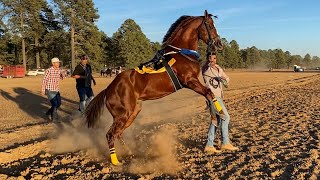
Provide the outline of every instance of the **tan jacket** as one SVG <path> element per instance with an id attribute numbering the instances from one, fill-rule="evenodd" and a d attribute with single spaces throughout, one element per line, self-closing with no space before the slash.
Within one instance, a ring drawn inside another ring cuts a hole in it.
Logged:
<path id="1" fill-rule="evenodd" d="M 218 77 L 219 77 L 227 81 L 228 85 L 230 80 L 229 77 L 228 77 L 220 66 L 216 64 L 215 66 L 216 66 L 218 70 L 217 70 L 209 65 L 209 66 L 202 74 L 207 87 L 210 88 L 210 89 L 215 96 L 218 97 L 223 98 L 223 86 L 222 82 L 218 81 L 217 78 Z"/>

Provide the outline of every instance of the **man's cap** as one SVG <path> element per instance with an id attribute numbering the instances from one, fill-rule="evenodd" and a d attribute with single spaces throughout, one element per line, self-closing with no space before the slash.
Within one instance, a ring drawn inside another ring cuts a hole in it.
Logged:
<path id="1" fill-rule="evenodd" d="M 208 46 L 206 51 L 206 55 L 207 57 L 212 55 L 216 55 L 216 54 L 215 50 Z"/>
<path id="2" fill-rule="evenodd" d="M 81 58 L 81 60 L 88 60 L 88 57 L 85 55 L 84 54 Z"/>
<path id="3" fill-rule="evenodd" d="M 52 58 L 51 61 L 53 63 L 57 62 L 61 62 L 58 58 L 54 57 L 56 58 Z"/>
<path id="4" fill-rule="evenodd" d="M 208 56 L 215 55 L 216 55 L 216 53 L 212 51 L 208 51 L 206 55 Z"/>

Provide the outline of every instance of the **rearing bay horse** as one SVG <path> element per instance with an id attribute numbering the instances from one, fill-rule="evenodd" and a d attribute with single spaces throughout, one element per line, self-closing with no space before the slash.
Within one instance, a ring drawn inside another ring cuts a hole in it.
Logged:
<path id="1" fill-rule="evenodd" d="M 141 110 L 142 101 L 147 100 L 152 100 L 161 98 L 175 92 L 175 89 L 167 73 L 147 74 L 141 74 L 132 69 L 123 72 L 118 75 L 105 90 L 101 91 L 89 104 L 86 111 L 86 120 L 89 127 L 93 127 L 100 116 L 105 105 L 113 117 L 113 123 L 106 135 L 110 151 L 111 159 L 112 164 L 117 165 L 119 164 L 115 151 L 114 144 L 116 138 L 120 138 L 125 129 L 129 127 Z M 209 47 L 213 48 L 222 49 L 223 47 L 211 16 L 205 9 L 204 16 L 181 16 L 170 28 L 164 38 L 162 47 L 167 52 L 173 49 L 170 45 L 181 48 L 197 50 L 199 39 L 203 40 Z M 172 67 L 183 87 L 191 89 L 204 97 L 208 100 L 212 100 L 213 96 L 210 90 L 201 84 L 198 78 L 200 71 L 200 66 L 199 62 L 193 61 L 179 54 L 170 55 L 177 60 Z M 194 58 L 191 54 L 189 57 Z"/>

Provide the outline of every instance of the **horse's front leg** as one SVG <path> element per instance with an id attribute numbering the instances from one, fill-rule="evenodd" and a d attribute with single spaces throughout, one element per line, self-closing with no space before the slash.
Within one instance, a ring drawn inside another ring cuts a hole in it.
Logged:
<path id="1" fill-rule="evenodd" d="M 224 117 L 224 113 L 220 104 L 217 100 L 214 95 L 209 88 L 206 87 L 202 85 L 198 79 L 192 79 L 185 83 L 187 86 L 189 88 L 193 90 L 199 94 L 200 94 L 206 98 L 207 100 L 208 105 L 210 109 L 210 113 L 212 117 L 215 117 L 215 112 L 217 111 L 222 118 Z"/>
<path id="2" fill-rule="evenodd" d="M 209 88 L 208 88 L 201 84 L 199 80 L 195 78 L 195 79 L 190 80 L 185 83 L 185 84 L 187 87 L 187 88 L 191 89 L 199 94 L 203 96 L 208 100 L 212 100 L 214 96 L 214 95 Z"/>

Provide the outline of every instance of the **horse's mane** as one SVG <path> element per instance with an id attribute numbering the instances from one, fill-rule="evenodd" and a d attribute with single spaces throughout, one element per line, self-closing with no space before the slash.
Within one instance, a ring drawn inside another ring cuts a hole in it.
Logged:
<path id="1" fill-rule="evenodd" d="M 162 47 L 165 47 L 172 39 L 173 38 L 180 28 L 182 28 L 184 24 L 195 18 L 198 18 L 195 16 L 189 16 L 183 15 L 174 22 L 170 27 L 163 39 L 162 43 Z M 210 14 L 208 15 L 211 17 L 213 16 L 215 19 L 219 17 L 218 16 Z M 202 17 L 204 16 L 199 16 Z"/>
<path id="2" fill-rule="evenodd" d="M 173 23 L 167 32 L 163 39 L 162 43 L 162 47 L 166 46 L 169 41 L 171 41 L 171 40 L 174 36 L 177 31 L 182 27 L 182 25 L 194 18 L 196 17 L 192 16 L 189 16 L 183 15 L 185 16 L 182 16 Z"/>

